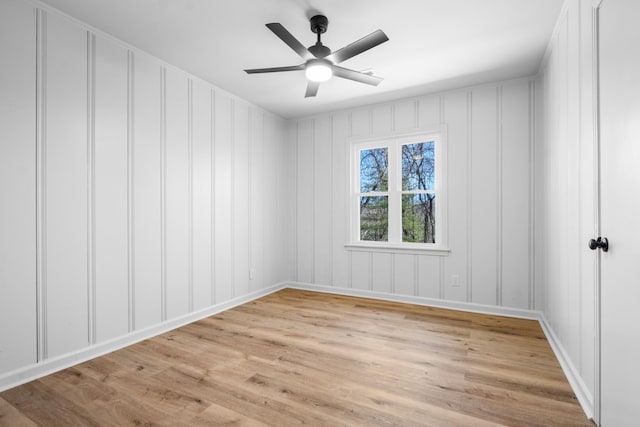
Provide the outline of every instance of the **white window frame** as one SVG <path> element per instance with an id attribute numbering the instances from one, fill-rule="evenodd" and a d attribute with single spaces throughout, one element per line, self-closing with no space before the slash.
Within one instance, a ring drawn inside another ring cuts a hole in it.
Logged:
<path id="1" fill-rule="evenodd" d="M 348 193 L 349 217 L 349 242 L 344 246 L 349 250 L 360 250 L 374 252 L 396 252 L 423 253 L 427 252 L 437 255 L 444 255 L 449 254 L 447 224 L 447 180 L 446 175 L 447 153 L 447 134 L 445 124 L 418 132 L 393 134 L 374 138 L 349 140 L 349 189 Z M 434 141 L 435 181 L 434 191 L 425 191 L 436 193 L 436 228 L 435 243 L 420 243 L 402 242 L 402 194 L 414 193 L 414 191 L 402 191 L 402 170 L 401 159 L 403 145 Z M 365 149 L 388 148 L 388 188 L 386 192 L 377 192 L 370 195 L 389 196 L 389 219 L 388 242 L 365 241 L 360 240 L 360 172 L 360 152 Z"/>

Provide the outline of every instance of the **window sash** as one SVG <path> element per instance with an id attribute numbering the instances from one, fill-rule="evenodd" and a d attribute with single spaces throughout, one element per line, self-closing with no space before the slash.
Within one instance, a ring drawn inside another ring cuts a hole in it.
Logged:
<path id="1" fill-rule="evenodd" d="M 351 148 L 351 165 L 352 173 L 350 185 L 351 223 L 350 229 L 351 241 L 356 244 L 398 246 L 414 248 L 423 247 L 438 249 L 447 247 L 444 241 L 446 224 L 444 224 L 446 203 L 444 189 L 445 180 L 443 169 L 446 160 L 443 141 L 446 137 L 444 129 L 440 128 L 433 131 L 395 137 L 364 141 L 352 141 Z M 435 215 L 435 243 L 425 243 L 403 242 L 402 227 L 402 196 L 412 194 L 434 194 L 438 204 Z M 423 143 L 434 141 L 434 157 L 435 181 L 433 189 L 424 190 L 420 189 L 408 190 L 402 190 L 402 146 L 409 144 Z M 364 241 L 360 239 L 361 234 L 360 213 L 360 197 L 374 197 L 376 196 L 388 196 L 388 241 L 381 242 Z M 387 191 L 360 192 L 360 153 L 364 150 L 376 149 L 387 148 L 388 160 L 388 184 Z"/>

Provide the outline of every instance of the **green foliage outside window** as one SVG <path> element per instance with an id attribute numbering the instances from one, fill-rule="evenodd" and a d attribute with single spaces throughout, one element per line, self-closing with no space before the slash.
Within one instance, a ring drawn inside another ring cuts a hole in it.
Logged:
<path id="1" fill-rule="evenodd" d="M 376 196 L 362 196 L 360 199 L 360 239 L 366 241 L 388 241 L 388 196 Z M 384 192 L 388 191 L 388 152 L 387 148 L 379 148 L 375 149 L 364 150 L 360 152 L 360 189 L 361 193 L 369 193 Z"/>

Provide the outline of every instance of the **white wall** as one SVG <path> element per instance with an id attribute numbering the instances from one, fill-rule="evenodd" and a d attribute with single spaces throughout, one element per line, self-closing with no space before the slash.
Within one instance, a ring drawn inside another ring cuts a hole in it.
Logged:
<path id="1" fill-rule="evenodd" d="M 587 242 L 595 233 L 594 166 L 593 83 L 592 2 L 585 0 L 569 0 L 565 5 L 549 47 L 548 55 L 542 65 L 540 92 L 542 99 L 542 131 L 536 143 L 536 286 L 544 296 L 539 305 L 565 353 L 575 376 L 577 391 L 587 399 L 587 411 L 593 406 L 595 339 L 595 252 L 588 249 Z"/>
<path id="2" fill-rule="evenodd" d="M 533 80 L 521 79 L 331 113 L 298 120 L 292 123 L 296 154 L 296 280 L 300 282 L 515 308 L 531 309 L 536 306 L 533 282 L 532 162 L 534 129 L 533 121 L 535 84 Z M 444 256 L 372 252 L 364 250 L 350 251 L 343 246 L 348 242 L 348 139 L 378 136 L 419 130 L 446 123 L 448 132 L 448 241 L 451 252 Z M 451 275 L 460 275 L 460 286 L 453 286 Z"/>
<path id="3" fill-rule="evenodd" d="M 44 10 L 22 0 L 0 1 L 0 158 L 0 385 L 14 373 L 206 308 L 213 307 L 291 278 L 288 240 L 290 187 L 286 123 L 281 119 L 56 12 Z"/>
<path id="4" fill-rule="evenodd" d="M 35 198 L 36 178 L 36 150 L 35 139 L 36 135 L 35 98 L 36 60 L 35 52 L 36 44 L 34 9 L 19 1 L 2 1 L 0 5 L 0 57 L 2 61 L 0 68 L 0 366 L 0 373 L 36 361 L 36 230 Z"/>

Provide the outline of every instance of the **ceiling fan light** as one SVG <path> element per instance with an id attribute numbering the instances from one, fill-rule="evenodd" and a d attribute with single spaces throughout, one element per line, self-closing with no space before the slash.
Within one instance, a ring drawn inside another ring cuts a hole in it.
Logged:
<path id="1" fill-rule="evenodd" d="M 305 73 L 308 80 L 316 82 L 324 82 L 328 80 L 332 77 L 333 73 L 331 65 L 327 60 L 315 59 L 308 62 L 305 69 Z"/>

